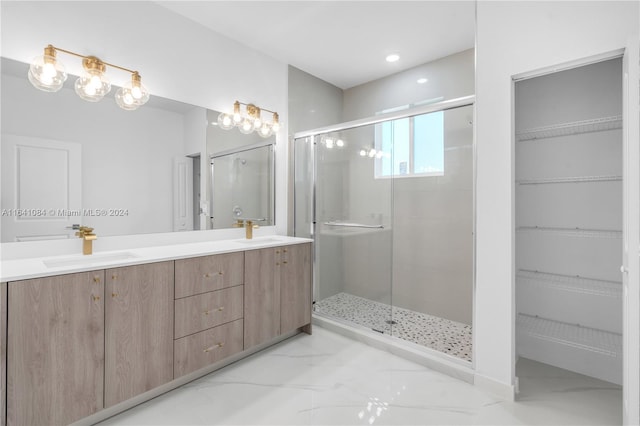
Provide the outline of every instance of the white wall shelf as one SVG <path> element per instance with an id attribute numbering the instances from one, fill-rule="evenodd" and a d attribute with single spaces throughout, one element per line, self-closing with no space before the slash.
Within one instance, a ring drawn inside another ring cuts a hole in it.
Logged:
<path id="1" fill-rule="evenodd" d="M 622 335 L 617 333 L 610 332 L 582 326 L 519 313 L 517 317 L 517 327 L 518 333 L 522 333 L 535 338 L 558 344 L 569 346 L 578 349 L 618 358 L 622 357 Z"/>
<path id="2" fill-rule="evenodd" d="M 574 276 L 527 270 L 519 270 L 516 276 L 516 281 L 517 285 L 533 286 L 576 293 L 586 294 L 613 298 L 621 300 L 622 292 L 622 282 L 593 279 L 579 276 Z"/>
<path id="3" fill-rule="evenodd" d="M 622 239 L 622 231 L 612 230 L 589 229 L 575 228 L 555 228 L 549 227 L 527 226 L 520 226 L 515 229 L 519 233 L 529 232 L 530 233 L 545 233 L 568 237 L 593 238 Z"/>
<path id="4" fill-rule="evenodd" d="M 518 141 L 526 141 L 574 135 L 579 134 L 618 129 L 622 129 L 622 115 L 608 117 L 564 123 L 541 127 L 526 129 L 515 134 Z"/>
<path id="5" fill-rule="evenodd" d="M 586 176 L 564 177 L 548 178 L 526 179 L 522 179 L 516 180 L 516 183 L 520 185 L 528 185 L 551 184 L 577 183 L 596 182 L 622 181 L 622 176 L 612 175 L 607 175 L 603 176 Z"/>

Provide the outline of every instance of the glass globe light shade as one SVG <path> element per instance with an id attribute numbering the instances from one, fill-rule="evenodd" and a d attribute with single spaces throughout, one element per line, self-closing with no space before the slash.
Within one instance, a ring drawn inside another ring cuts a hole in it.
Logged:
<path id="1" fill-rule="evenodd" d="M 229 130 L 233 128 L 234 124 L 232 115 L 225 113 L 221 113 L 218 117 L 217 122 L 220 127 L 221 128 L 225 130 Z"/>
<path id="2" fill-rule="evenodd" d="M 253 121 L 247 118 L 245 118 L 239 126 L 239 129 L 241 133 L 245 134 L 249 134 L 253 132 L 254 130 Z"/>
<path id="3" fill-rule="evenodd" d="M 262 127 L 263 123 L 263 122 L 259 116 L 255 118 L 253 122 L 254 128 L 256 130 L 260 129 Z"/>
<path id="4" fill-rule="evenodd" d="M 128 110 L 134 110 L 146 103 L 149 99 L 149 91 L 141 83 L 139 74 L 135 73 L 132 76 L 132 80 L 124 84 L 115 94 L 116 103 L 123 109 Z"/>
<path id="5" fill-rule="evenodd" d="M 111 83 L 101 71 L 97 70 L 89 70 L 76 80 L 75 87 L 76 94 L 86 101 L 95 102 L 99 101 L 111 90 Z"/>
<path id="6" fill-rule="evenodd" d="M 362 149 L 361 149 L 359 153 L 359 155 L 363 157 L 367 155 L 367 154 L 366 150 Z"/>
<path id="7" fill-rule="evenodd" d="M 336 142 L 336 146 L 342 148 L 340 147 L 344 147 L 344 141 L 341 139 L 337 139 Z"/>
<path id="8" fill-rule="evenodd" d="M 273 135 L 272 127 L 266 122 L 262 124 L 262 125 L 258 131 L 259 136 L 264 137 L 262 138 L 267 138 Z"/>
<path id="9" fill-rule="evenodd" d="M 55 56 L 45 55 L 35 58 L 31 64 L 28 73 L 28 78 L 34 87 L 40 90 L 50 92 L 55 92 L 61 89 L 67 78 L 67 75 L 64 66 L 56 60 Z"/>

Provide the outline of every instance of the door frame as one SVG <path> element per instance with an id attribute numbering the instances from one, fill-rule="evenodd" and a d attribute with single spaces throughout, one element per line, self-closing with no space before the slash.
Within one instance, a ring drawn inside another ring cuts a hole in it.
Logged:
<path id="1" fill-rule="evenodd" d="M 639 39 L 631 37 L 624 48 L 519 74 L 512 76 L 511 88 L 512 98 L 512 115 L 511 120 L 512 136 L 512 194 L 515 194 L 515 84 L 519 81 L 580 67 L 616 58 L 623 58 L 623 85 L 622 89 L 623 109 L 623 247 L 621 273 L 623 277 L 623 424 L 633 425 L 640 423 L 640 261 L 640 149 L 639 145 L 640 115 L 639 94 L 640 88 Z M 515 245 L 512 250 L 512 328 L 513 332 L 512 357 L 512 383 L 516 383 L 516 393 L 518 388 L 518 378 L 515 373 L 516 354 L 515 275 Z M 515 197 L 512 197 L 512 217 L 515 217 Z M 512 240 L 516 231 L 512 230 Z"/>

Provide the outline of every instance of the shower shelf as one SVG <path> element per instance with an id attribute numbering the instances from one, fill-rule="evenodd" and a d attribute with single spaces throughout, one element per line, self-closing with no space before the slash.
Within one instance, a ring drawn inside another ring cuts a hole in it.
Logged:
<path id="1" fill-rule="evenodd" d="M 621 299 L 622 293 L 622 283 L 618 281 L 601 280 L 576 276 L 563 275 L 529 270 L 519 270 L 516 276 L 516 281 L 517 285 L 523 285 L 541 287 L 575 293 L 577 293 Z"/>
<path id="2" fill-rule="evenodd" d="M 581 326 L 577 324 L 571 324 L 521 313 L 517 314 L 517 332 L 526 335 L 530 337 L 579 349 L 604 355 L 611 357 L 618 358 L 622 356 L 622 335 L 620 334 Z"/>
<path id="3" fill-rule="evenodd" d="M 521 226 L 516 228 L 518 233 L 523 233 L 527 232 L 532 233 L 546 233 L 560 236 L 569 237 L 592 238 L 622 239 L 622 231 L 612 230 L 589 229 L 575 228 L 556 228 L 532 226 Z"/>
<path id="4" fill-rule="evenodd" d="M 622 181 L 622 176 L 612 175 L 605 175 L 601 176 L 587 176 L 565 177 L 549 178 L 527 179 L 522 179 L 516 180 L 516 183 L 520 185 L 528 185 L 551 184 L 572 183 L 595 182 Z"/>
<path id="5" fill-rule="evenodd" d="M 570 122 L 547 126 L 527 129 L 516 133 L 516 137 L 518 141 L 526 141 L 573 135 L 587 133 L 620 129 L 622 126 L 622 115 L 605 117 L 594 119 Z"/>

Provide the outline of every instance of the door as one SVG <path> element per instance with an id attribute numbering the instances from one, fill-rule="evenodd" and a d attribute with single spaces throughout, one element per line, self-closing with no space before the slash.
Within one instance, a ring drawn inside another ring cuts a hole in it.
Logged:
<path id="1" fill-rule="evenodd" d="M 280 330 L 281 334 L 291 331 L 311 323 L 311 243 L 282 247 L 281 268 L 281 307 Z"/>
<path id="2" fill-rule="evenodd" d="M 77 143 L 65 142 L 29 137 L 2 134 L 2 194 L 1 198 L 2 220 L 2 242 L 71 238 L 75 234 L 70 225 L 82 222 L 81 197 L 82 184 L 81 177 L 81 145 Z"/>
<path id="3" fill-rule="evenodd" d="M 7 366 L 7 424 L 19 426 L 53 424 L 58 425 L 69 424 L 103 409 L 104 349 L 104 271 L 96 271 L 12 282 L 8 284 L 8 304 L 11 308 L 8 319 Z"/>
<path id="4" fill-rule="evenodd" d="M 193 212 L 193 159 L 189 157 L 174 157 L 173 176 L 173 231 L 182 231 L 193 230 L 194 223 Z"/>
<path id="5" fill-rule="evenodd" d="M 267 248 L 259 250 L 250 250 L 245 252 L 245 273 L 244 320 L 245 324 L 244 335 L 244 348 L 247 349 L 256 345 L 269 341 L 280 334 L 280 312 L 281 308 L 280 299 L 280 254 L 281 248 Z"/>
<path id="6" fill-rule="evenodd" d="M 174 295 L 174 261 L 110 269 L 106 271 L 105 318 L 105 407 L 111 406 L 173 380 Z"/>
<path id="7" fill-rule="evenodd" d="M 639 100 L 640 82 L 639 59 L 640 44 L 637 36 L 629 40 L 623 58 L 623 229 L 623 264 L 621 268 L 623 284 L 623 403 L 624 424 L 634 425 L 640 423 L 640 273 L 639 257 L 640 235 L 640 152 L 638 142 L 640 138 L 640 113 Z"/>
<path id="8" fill-rule="evenodd" d="M 314 136 L 316 185 L 315 222 L 315 253 L 316 275 L 315 312 L 362 326 L 381 333 L 391 334 L 392 234 L 391 229 L 393 204 L 392 199 L 394 169 L 388 168 L 380 169 L 380 164 L 393 164 L 392 147 L 382 148 L 378 124 Z"/>

